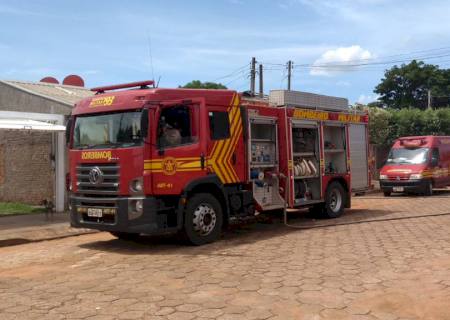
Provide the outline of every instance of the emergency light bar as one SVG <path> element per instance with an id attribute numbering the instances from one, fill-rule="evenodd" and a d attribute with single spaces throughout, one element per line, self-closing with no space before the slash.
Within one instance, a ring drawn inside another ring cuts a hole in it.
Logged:
<path id="1" fill-rule="evenodd" d="M 427 142 L 423 139 L 401 139 L 400 142 L 401 145 L 406 147 L 407 148 L 417 148 L 426 143 Z"/>
<path id="2" fill-rule="evenodd" d="M 127 83 L 114 85 L 99 87 L 91 88 L 90 90 L 99 94 L 106 92 L 104 91 L 109 91 L 128 88 L 140 87 L 140 89 L 148 89 L 149 84 L 150 85 L 154 85 L 154 81 L 152 80 L 145 80 L 147 81 L 142 81 Z"/>

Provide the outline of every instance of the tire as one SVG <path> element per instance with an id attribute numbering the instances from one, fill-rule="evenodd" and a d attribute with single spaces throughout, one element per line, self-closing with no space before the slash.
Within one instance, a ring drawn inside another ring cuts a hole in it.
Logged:
<path id="1" fill-rule="evenodd" d="M 198 246 L 213 242 L 220 238 L 223 222 L 223 212 L 221 204 L 213 195 L 205 193 L 199 193 L 190 198 L 186 207 L 184 215 L 184 224 L 183 237 L 189 244 Z"/>
<path id="2" fill-rule="evenodd" d="M 345 206 L 346 192 L 343 187 L 339 182 L 335 181 L 328 186 L 326 193 L 325 203 L 325 207 L 323 213 L 326 218 L 336 218 L 342 215 Z"/>
<path id="3" fill-rule="evenodd" d="M 433 194 L 433 185 L 431 180 L 430 179 L 427 183 L 424 193 L 425 196 L 432 196 Z"/>
<path id="4" fill-rule="evenodd" d="M 391 195 L 391 191 L 383 191 L 383 195 L 386 197 L 390 197 Z"/>
<path id="5" fill-rule="evenodd" d="M 136 233 L 118 232 L 110 232 L 110 234 L 117 238 L 121 240 L 127 241 L 131 241 L 136 240 L 140 237 L 140 234 Z"/>

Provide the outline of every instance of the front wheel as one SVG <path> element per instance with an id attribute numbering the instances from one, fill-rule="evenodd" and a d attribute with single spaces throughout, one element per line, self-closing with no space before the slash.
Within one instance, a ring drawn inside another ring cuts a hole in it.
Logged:
<path id="1" fill-rule="evenodd" d="M 325 217 L 330 218 L 336 218 L 342 215 L 345 206 L 346 192 L 343 187 L 339 182 L 335 181 L 328 186 L 326 193 L 326 200 L 325 204 L 324 213 Z"/>
<path id="2" fill-rule="evenodd" d="M 433 185 L 431 180 L 429 180 L 426 185 L 424 193 L 425 196 L 432 196 L 433 194 Z"/>
<path id="3" fill-rule="evenodd" d="M 197 245 L 202 245 L 216 241 L 220 236 L 223 223 L 223 216 L 221 204 L 219 202 L 215 197 L 210 194 L 204 193 L 200 193 L 191 197 L 188 201 L 184 217 L 184 237 L 190 244 Z"/>
<path id="4" fill-rule="evenodd" d="M 391 196 L 391 192 L 389 191 L 383 191 L 384 196 L 386 197 L 390 197 Z"/>

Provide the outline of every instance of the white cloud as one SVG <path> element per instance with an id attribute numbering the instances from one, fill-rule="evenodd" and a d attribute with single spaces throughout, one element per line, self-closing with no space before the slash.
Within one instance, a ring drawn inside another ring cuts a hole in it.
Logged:
<path id="1" fill-rule="evenodd" d="M 364 95 L 366 94 L 361 94 L 358 99 L 357 102 L 357 103 L 364 104 L 368 104 L 368 103 L 376 101 L 379 97 L 380 96 L 376 94 L 372 94 Z"/>
<path id="2" fill-rule="evenodd" d="M 356 64 L 361 63 L 361 60 L 371 59 L 375 56 L 370 52 L 362 48 L 358 45 L 354 45 L 349 47 L 340 47 L 336 49 L 329 50 L 322 54 L 320 58 L 315 61 L 312 65 L 310 72 L 311 75 L 320 76 L 329 76 L 338 73 L 346 72 L 355 70 L 357 68 Z"/>

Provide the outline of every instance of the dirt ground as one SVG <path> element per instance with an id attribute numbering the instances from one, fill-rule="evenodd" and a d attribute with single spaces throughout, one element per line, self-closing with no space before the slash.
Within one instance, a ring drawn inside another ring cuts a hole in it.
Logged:
<path id="1" fill-rule="evenodd" d="M 0 248 L 0 319 L 301 319 L 310 320 L 337 319 L 450 319 L 450 194 L 442 192 L 428 198 L 395 196 L 388 199 L 378 195 L 354 198 L 353 207 L 343 217 L 333 220 L 314 220 L 302 214 L 290 214 L 289 222 L 298 228 L 285 227 L 277 214 L 253 222 L 231 227 L 217 243 L 201 247 L 187 247 L 170 238 L 143 238 L 136 243 L 117 240 L 107 233 L 98 233 Z"/>

